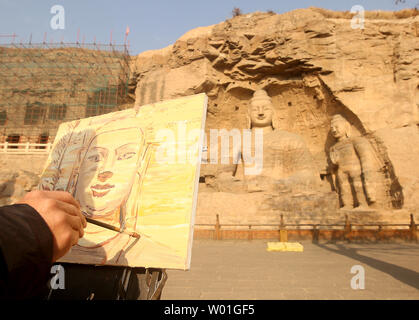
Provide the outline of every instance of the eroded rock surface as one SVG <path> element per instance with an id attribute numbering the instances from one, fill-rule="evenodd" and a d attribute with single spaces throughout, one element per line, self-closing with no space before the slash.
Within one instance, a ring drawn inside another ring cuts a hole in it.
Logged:
<path id="1" fill-rule="evenodd" d="M 18 201 L 28 192 L 36 189 L 39 182 L 39 176 L 31 172 L 23 170 L 13 171 L 14 172 L 3 170 L 0 171 L 0 206 L 12 204 Z"/>
<path id="2" fill-rule="evenodd" d="M 248 129 L 247 110 L 254 92 L 263 88 L 271 98 L 276 116 L 274 120 L 280 129 L 301 136 L 310 151 L 322 187 L 311 195 L 297 192 L 282 197 L 280 192 L 271 192 L 266 184 L 259 193 L 243 193 L 241 184 L 234 180 L 226 184 L 235 164 L 210 163 L 201 165 L 200 188 L 197 223 L 213 223 L 217 213 L 223 223 L 267 222 L 278 221 L 280 212 L 299 221 L 314 219 L 323 220 L 336 214 L 343 204 L 338 195 L 339 187 L 333 177 L 333 163 L 330 158 L 330 149 L 337 141 L 330 132 L 330 120 L 338 113 L 350 124 L 353 139 L 361 138 L 370 146 L 371 156 L 375 161 L 374 196 L 369 196 L 364 183 L 361 187 L 367 200 L 375 203 L 380 212 L 392 212 L 392 217 L 418 211 L 419 201 L 415 195 L 418 191 L 419 175 L 417 163 L 419 159 L 418 141 L 419 71 L 419 17 L 415 11 L 387 12 L 366 12 L 365 29 L 352 29 L 351 24 L 352 14 L 314 8 L 296 10 L 281 15 L 258 12 L 239 16 L 216 25 L 191 30 L 169 47 L 139 54 L 133 66 L 133 73 L 136 83 L 136 104 L 140 105 L 191 94 L 205 92 L 209 98 L 206 128 L 208 138 L 210 129 Z M 208 143 L 208 155 L 212 146 Z M 316 200 L 324 202 L 320 207 Z"/>

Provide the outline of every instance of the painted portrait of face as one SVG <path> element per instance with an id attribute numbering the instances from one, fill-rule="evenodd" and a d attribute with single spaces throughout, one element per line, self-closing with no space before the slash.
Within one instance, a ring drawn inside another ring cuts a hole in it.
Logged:
<path id="1" fill-rule="evenodd" d="M 91 140 L 83 157 L 80 165 L 75 196 L 80 203 L 82 211 L 93 217 L 97 218 L 111 214 L 125 202 L 131 190 L 133 184 L 136 178 L 139 164 L 145 144 L 145 138 L 141 128 L 131 127 L 100 132 Z"/>

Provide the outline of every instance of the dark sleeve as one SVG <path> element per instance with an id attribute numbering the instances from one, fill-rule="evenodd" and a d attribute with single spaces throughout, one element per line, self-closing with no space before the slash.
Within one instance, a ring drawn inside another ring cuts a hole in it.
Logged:
<path id="1" fill-rule="evenodd" d="M 38 296 L 40 293 L 45 291 L 47 282 L 50 275 L 50 269 L 52 265 L 53 237 L 49 227 L 37 211 L 30 206 L 25 204 L 17 204 L 8 206 L 0 207 L 0 298 L 30 298 Z"/>

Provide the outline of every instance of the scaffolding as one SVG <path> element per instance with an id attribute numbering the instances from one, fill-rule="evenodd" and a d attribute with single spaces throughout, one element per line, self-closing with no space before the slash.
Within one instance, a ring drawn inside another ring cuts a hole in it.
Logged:
<path id="1" fill-rule="evenodd" d="M 82 118 L 89 117 L 124 109 L 133 102 L 128 93 L 128 89 L 130 73 L 130 57 L 126 45 L 82 44 L 78 43 L 34 44 L 12 44 L 0 45 L 0 143 L 44 143 L 51 142 L 55 136 L 60 123 Z"/>

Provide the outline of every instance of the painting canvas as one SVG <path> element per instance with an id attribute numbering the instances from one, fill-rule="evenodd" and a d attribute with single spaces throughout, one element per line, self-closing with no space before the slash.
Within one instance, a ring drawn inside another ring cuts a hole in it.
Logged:
<path id="1" fill-rule="evenodd" d="M 166 101 L 61 124 L 58 131 L 38 187 L 42 190 L 62 190 L 70 192 L 80 203 L 83 214 L 92 219 L 119 228 L 122 232 L 113 231 L 91 223 L 87 225 L 84 236 L 59 262 L 80 263 L 84 264 L 183 269 L 189 269 L 197 198 L 200 164 L 204 133 L 207 99 L 205 93 Z M 135 232 L 139 237 L 131 236 Z"/>

